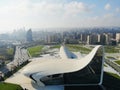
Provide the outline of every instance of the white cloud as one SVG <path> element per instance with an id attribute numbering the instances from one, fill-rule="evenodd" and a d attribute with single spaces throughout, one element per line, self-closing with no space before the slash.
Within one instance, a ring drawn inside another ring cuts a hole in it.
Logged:
<path id="1" fill-rule="evenodd" d="M 49 15 L 58 14 L 63 11 L 63 5 L 60 3 L 52 3 L 44 2 L 40 2 L 42 3 L 37 3 L 33 4 L 33 9 L 32 7 L 33 11 L 35 11 L 36 14 L 41 14 L 39 15 L 44 14 Z"/>
<path id="2" fill-rule="evenodd" d="M 34 11 L 38 12 L 37 13 L 50 15 L 54 14 L 52 15 L 56 14 L 54 15 L 58 14 L 57 15 L 63 14 L 61 15 L 67 15 L 65 14 L 70 15 L 75 15 L 79 13 L 89 12 L 91 8 L 92 7 L 88 7 L 88 5 L 83 4 L 85 3 L 73 1 L 72 2 L 66 3 L 52 3 L 44 2 L 33 4 L 34 8 L 33 6 Z"/>
<path id="3" fill-rule="evenodd" d="M 71 14 L 76 14 L 85 12 L 89 12 L 90 10 L 87 5 L 83 4 L 85 3 L 79 2 L 74 1 L 72 2 L 71 2 L 67 4 L 64 5 L 64 7 L 66 11 L 66 13 Z"/>
<path id="4" fill-rule="evenodd" d="M 104 15 L 103 14 L 103 18 L 110 18 L 114 17 L 114 14 L 112 13 L 108 13 Z"/>
<path id="5" fill-rule="evenodd" d="M 23 0 L 25 1 L 19 0 L 12 0 L 11 3 L 10 3 L 6 5 L 0 6 L 0 26 L 1 24 L 0 28 L 5 28 L 10 29 L 8 28 L 12 27 L 12 29 L 17 27 L 24 26 L 32 27 L 36 27 L 43 26 L 41 27 L 47 26 L 45 27 L 50 26 L 52 27 L 61 25 L 61 27 L 64 23 L 64 19 L 66 18 L 61 18 L 67 15 L 68 16 L 70 17 L 65 20 L 71 19 L 71 17 L 80 13 L 90 12 L 91 7 L 81 2 L 73 1 L 65 3 L 63 2 L 55 2 L 57 3 L 51 2 L 46 1 L 48 0 L 36 2 L 31 2 L 31 0 Z"/>
<path id="6" fill-rule="evenodd" d="M 98 15 L 97 17 L 96 11 L 93 11 L 96 5 L 89 5 L 85 3 L 77 1 L 72 1 L 66 2 L 68 1 L 62 0 L 63 1 L 57 0 L 55 3 L 54 0 L 41 0 L 36 2 L 29 0 L 11 0 L 10 3 L 0 6 L 0 29 L 3 30 L 4 28 L 7 29 L 12 29 L 21 27 L 25 26 L 27 28 L 33 27 L 37 28 L 50 27 L 75 27 L 100 25 L 105 25 L 120 24 L 115 22 L 120 22 L 119 19 L 116 19 L 113 14 L 107 14 L 102 16 Z M 112 7 L 111 6 L 110 4 L 106 4 L 105 9 L 108 10 Z M 119 10 L 119 8 L 117 8 L 116 11 L 117 13 Z M 112 22 L 113 20 L 113 24 Z M 109 23 L 110 22 L 112 23 Z"/>
<path id="7" fill-rule="evenodd" d="M 88 23 L 85 23 L 89 25 L 87 26 L 103 26 L 101 27 L 108 26 L 120 26 L 120 18 L 119 17 L 115 17 L 115 14 L 111 13 L 107 13 L 109 14 L 105 14 L 101 16 L 96 16 L 90 17 L 85 21 Z"/>
<path id="8" fill-rule="evenodd" d="M 20 0 L 19 0 L 15 2 L 14 3 L 0 8 L 0 13 L 4 18 L 5 16 L 9 18 L 11 16 L 19 17 L 30 16 L 31 14 L 31 17 L 34 13 L 34 15 L 36 14 L 38 15 L 39 13 L 39 16 L 47 14 L 45 15 L 53 15 L 51 14 L 55 15 L 53 14 L 57 15 L 55 14 L 59 15 L 60 13 L 64 15 L 64 14 L 68 13 L 66 14 L 76 14 L 81 13 L 88 12 L 90 11 L 90 7 L 88 7 L 88 5 L 83 4 L 85 3 L 73 1 L 68 3 L 52 3 L 48 2 L 50 3 L 44 1 L 37 3 L 33 3 L 29 1 L 31 0 L 26 0 L 23 2 Z"/>
<path id="9" fill-rule="evenodd" d="M 104 8 L 106 9 L 104 10 L 110 10 L 111 6 L 109 3 L 107 4 L 106 4 Z"/>
<path id="10" fill-rule="evenodd" d="M 116 12 L 120 13 L 118 12 L 120 12 L 120 8 L 116 8 Z"/>

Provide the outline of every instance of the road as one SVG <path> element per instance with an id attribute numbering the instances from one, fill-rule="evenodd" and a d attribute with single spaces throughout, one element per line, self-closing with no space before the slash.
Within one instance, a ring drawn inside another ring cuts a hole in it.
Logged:
<path id="1" fill-rule="evenodd" d="M 20 46 L 16 46 L 16 50 L 13 62 L 14 65 L 17 66 L 21 65 L 21 64 L 29 59 L 29 57 L 26 49 Z"/>
<path id="2" fill-rule="evenodd" d="M 9 71 L 13 70 L 14 65 L 15 66 L 19 66 L 20 65 L 29 59 L 29 57 L 26 49 L 22 46 L 16 46 L 16 52 L 15 50 L 14 60 L 9 63 L 5 66 L 1 68 L 0 69 L 1 72 L 5 74 L 6 73 Z"/>

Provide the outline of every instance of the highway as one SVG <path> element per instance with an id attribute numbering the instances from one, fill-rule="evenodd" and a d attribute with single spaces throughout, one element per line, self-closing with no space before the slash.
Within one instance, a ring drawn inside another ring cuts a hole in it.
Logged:
<path id="1" fill-rule="evenodd" d="M 17 66 L 21 65 L 21 64 L 29 59 L 29 57 L 27 51 L 24 47 L 18 46 L 16 46 L 15 57 L 14 55 L 13 65 Z"/>
<path id="2" fill-rule="evenodd" d="M 27 51 L 24 47 L 19 45 L 20 46 L 16 46 L 16 49 L 13 61 L 12 61 L 5 66 L 1 68 L 0 69 L 1 72 L 5 74 L 6 73 L 14 69 L 14 67 L 20 66 L 22 64 L 29 59 L 29 57 Z"/>

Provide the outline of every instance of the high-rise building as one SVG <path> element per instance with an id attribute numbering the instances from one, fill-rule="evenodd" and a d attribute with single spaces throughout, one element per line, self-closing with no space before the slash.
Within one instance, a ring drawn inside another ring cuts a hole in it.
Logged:
<path id="1" fill-rule="evenodd" d="M 93 33 L 93 35 L 92 33 L 89 37 L 89 44 L 98 44 L 98 34 Z"/>
<path id="2" fill-rule="evenodd" d="M 116 33 L 116 41 L 119 42 L 120 42 L 120 33 Z"/>
<path id="3" fill-rule="evenodd" d="M 26 38 L 28 42 L 32 42 L 33 41 L 32 34 L 32 30 L 30 29 L 27 31 Z"/>
<path id="4" fill-rule="evenodd" d="M 82 42 L 83 43 L 87 43 L 87 38 L 88 34 L 84 33 L 82 33 L 80 39 Z"/>
<path id="5" fill-rule="evenodd" d="M 90 35 L 88 35 L 87 38 L 87 43 L 89 46 L 90 42 Z"/>
<path id="6" fill-rule="evenodd" d="M 109 45 L 111 44 L 112 34 L 113 33 L 107 33 L 106 35 L 105 33 L 106 39 L 106 44 Z"/>
<path id="7" fill-rule="evenodd" d="M 107 44 L 106 41 L 106 34 L 104 33 L 100 35 L 100 44 L 102 45 L 106 45 Z"/>

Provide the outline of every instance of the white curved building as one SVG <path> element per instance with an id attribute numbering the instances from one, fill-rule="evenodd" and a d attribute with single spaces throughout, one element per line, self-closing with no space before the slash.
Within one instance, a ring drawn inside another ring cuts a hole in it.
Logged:
<path id="1" fill-rule="evenodd" d="M 54 59 L 52 60 L 48 59 L 48 60 L 32 61 L 32 63 L 25 67 L 23 71 L 22 72 L 25 76 L 30 77 L 36 83 L 40 86 L 51 85 L 100 85 L 102 84 L 103 72 L 103 62 L 104 54 L 102 46 L 96 46 L 89 54 L 84 57 L 80 59 L 73 53 L 68 50 L 65 46 L 61 46 L 60 51 L 60 56 L 63 58 L 59 59 Z"/>
<path id="2" fill-rule="evenodd" d="M 63 44 L 60 48 L 60 52 L 59 52 L 62 59 L 74 59 L 78 57 L 73 53 L 68 50 L 67 47 L 66 48 Z"/>

